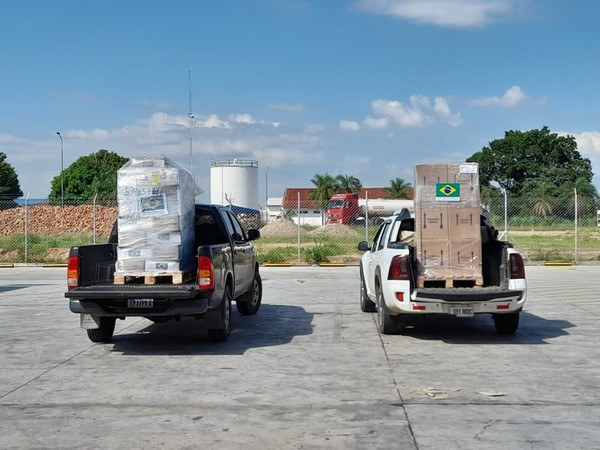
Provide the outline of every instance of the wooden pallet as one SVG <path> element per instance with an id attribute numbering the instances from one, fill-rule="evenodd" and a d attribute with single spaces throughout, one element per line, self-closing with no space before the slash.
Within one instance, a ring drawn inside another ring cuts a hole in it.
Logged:
<path id="1" fill-rule="evenodd" d="M 475 276 L 473 277 L 454 277 L 434 278 L 418 277 L 417 282 L 417 288 L 427 288 L 431 287 L 444 288 L 475 287 L 483 287 L 483 276 Z"/>
<path id="2" fill-rule="evenodd" d="M 163 272 L 159 273 L 156 273 L 152 275 L 134 275 L 114 274 L 114 284 L 118 285 L 133 284 L 143 284 L 147 285 L 164 284 L 182 284 L 192 280 L 195 276 L 194 272 Z"/>

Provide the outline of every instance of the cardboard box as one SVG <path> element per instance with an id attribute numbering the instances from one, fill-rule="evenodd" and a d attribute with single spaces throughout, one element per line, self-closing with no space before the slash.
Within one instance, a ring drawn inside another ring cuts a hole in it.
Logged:
<path id="1" fill-rule="evenodd" d="M 481 231 L 480 226 L 480 212 L 479 208 L 471 207 L 460 207 L 447 208 L 447 223 L 448 235 L 450 239 L 480 239 L 480 235 Z"/>
<path id="2" fill-rule="evenodd" d="M 449 274 L 456 278 L 472 278 L 482 275 L 481 266 L 481 243 L 480 239 L 453 239 L 449 241 Z"/>
<path id="3" fill-rule="evenodd" d="M 448 165 L 448 181 L 477 186 L 479 186 L 479 182 L 478 163 L 467 163 L 454 163 Z"/>
<path id="4" fill-rule="evenodd" d="M 415 186 L 435 185 L 436 183 L 447 182 L 448 180 L 448 164 L 422 164 L 415 166 Z"/>
<path id="5" fill-rule="evenodd" d="M 426 208 L 418 209 L 416 222 L 418 227 L 418 231 L 420 239 L 442 239 L 448 237 L 447 212 L 447 208 L 438 208 L 432 209 Z"/>
<path id="6" fill-rule="evenodd" d="M 427 278 L 445 278 L 447 274 L 447 269 L 449 262 L 449 247 L 447 239 L 421 239 L 417 241 L 417 256 L 419 276 Z"/>

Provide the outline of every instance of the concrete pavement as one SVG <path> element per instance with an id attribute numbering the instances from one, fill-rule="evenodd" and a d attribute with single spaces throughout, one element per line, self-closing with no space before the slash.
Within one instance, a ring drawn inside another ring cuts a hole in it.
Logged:
<path id="1" fill-rule="evenodd" d="M 218 448 L 273 449 L 354 448 L 363 449 L 600 448 L 600 350 L 598 333 L 600 266 L 550 267 L 527 267 L 530 292 L 519 330 L 515 336 L 497 336 L 490 316 L 472 319 L 436 318 L 414 321 L 402 335 L 379 336 L 373 315 L 359 311 L 357 267 L 299 268 L 262 268 L 264 291 L 262 310 L 254 317 L 234 316 L 234 331 L 227 343 L 211 344 L 202 323 L 192 320 L 156 325 L 144 319 L 118 320 L 114 343 L 92 345 L 64 298 L 65 268 L 24 267 L 0 270 L 0 447 L 5 448 Z"/>

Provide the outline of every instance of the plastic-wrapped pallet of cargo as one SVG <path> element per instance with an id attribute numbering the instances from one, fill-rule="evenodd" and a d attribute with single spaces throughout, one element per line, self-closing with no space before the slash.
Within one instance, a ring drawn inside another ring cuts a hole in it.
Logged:
<path id="1" fill-rule="evenodd" d="M 419 271 L 419 287 L 423 287 L 429 280 L 444 280 L 447 287 L 456 287 L 458 281 L 472 282 L 476 285 L 482 285 L 481 261 L 480 196 L 478 169 L 477 163 L 451 163 L 449 164 L 424 164 L 415 166 L 415 207 L 417 247 L 417 256 Z"/>
<path id="2" fill-rule="evenodd" d="M 118 243 L 115 276 L 115 283 L 122 284 L 143 276 L 147 284 L 153 284 L 155 278 L 163 276 L 172 277 L 172 283 L 181 283 L 185 274 L 195 270 L 196 264 L 194 225 L 195 198 L 199 190 L 190 172 L 180 167 L 164 156 L 156 157 L 133 157 L 117 173 L 118 227 Z"/>

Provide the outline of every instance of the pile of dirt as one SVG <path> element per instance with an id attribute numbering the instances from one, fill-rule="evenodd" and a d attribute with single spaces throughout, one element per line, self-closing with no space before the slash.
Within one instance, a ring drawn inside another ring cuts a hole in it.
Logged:
<path id="1" fill-rule="evenodd" d="M 337 237 L 356 238 L 360 238 L 360 234 L 350 227 L 346 225 L 340 224 L 327 224 L 308 233 L 309 236 L 316 237 Z"/>
<path id="2" fill-rule="evenodd" d="M 26 207 L 17 207 L 0 211 L 0 236 L 6 236 L 24 233 L 26 216 L 27 214 L 27 229 L 29 234 L 50 235 L 60 235 L 84 233 L 93 233 L 94 227 L 94 205 L 66 206 L 59 206 L 39 204 Z M 114 221 L 117 216 L 117 208 L 97 205 L 95 209 L 95 220 L 96 234 L 104 236 L 109 236 Z"/>
<path id="3" fill-rule="evenodd" d="M 268 224 L 260 229 L 261 237 L 276 237 L 297 236 L 298 232 L 298 227 L 291 219 L 285 218 L 281 218 Z M 306 231 L 301 228 L 301 235 L 305 235 Z"/>

